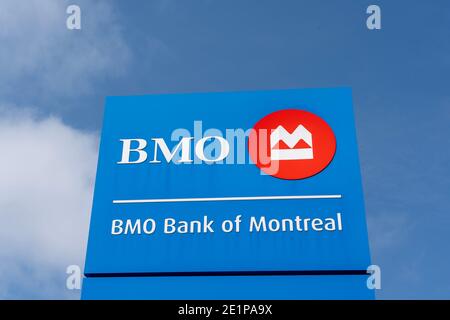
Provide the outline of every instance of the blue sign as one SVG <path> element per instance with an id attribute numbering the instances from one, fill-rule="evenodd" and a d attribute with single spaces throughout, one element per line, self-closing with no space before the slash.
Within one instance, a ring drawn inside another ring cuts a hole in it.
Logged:
<path id="1" fill-rule="evenodd" d="M 254 273 L 321 271 L 364 271 L 370 264 L 370 260 L 353 113 L 351 89 L 341 88 L 224 93 L 155 95 L 127 97 L 108 97 L 106 103 L 85 271 L 88 277 L 111 274 L 146 275 L 196 273 Z"/>

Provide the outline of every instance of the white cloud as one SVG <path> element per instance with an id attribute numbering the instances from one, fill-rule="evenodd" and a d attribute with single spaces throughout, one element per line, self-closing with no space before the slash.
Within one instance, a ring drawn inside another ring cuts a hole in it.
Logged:
<path id="1" fill-rule="evenodd" d="M 77 298 L 80 292 L 71 292 L 65 288 L 66 267 L 74 263 L 83 267 L 92 198 L 92 193 L 97 154 L 97 136 L 72 129 L 54 117 L 37 118 L 30 112 L 12 113 L 0 108 L 0 262 L 0 298 Z"/>
<path id="2" fill-rule="evenodd" d="M 57 102 L 69 98 L 80 102 L 80 95 L 94 92 L 99 80 L 122 75 L 126 70 L 131 60 L 131 54 L 111 3 L 105 0 L 90 1 L 86 0 L 29 0 L 25 1 L 1 0 L 0 5 L 0 93 L 3 101 L 12 101 L 9 105 L 0 106 L 0 298 L 79 298 L 79 292 L 66 290 L 66 266 L 73 264 L 83 266 L 92 199 L 92 193 L 97 154 L 97 135 L 76 130 L 64 124 L 60 119 L 49 116 L 41 117 L 17 105 L 24 101 L 35 106 L 34 112 L 47 113 L 45 111 L 68 108 Z M 81 6 L 82 31 L 69 31 L 66 27 L 66 8 L 70 3 Z"/>
<path id="3" fill-rule="evenodd" d="M 2 0 L 0 4 L 0 42 L 2 46 L 0 53 L 0 93 L 9 94 L 42 94 L 49 96 L 53 94 L 59 94 L 65 96 L 77 96 L 81 93 L 89 92 L 95 80 L 106 77 L 115 76 L 125 71 L 130 58 L 130 51 L 123 36 L 113 9 L 109 3 L 103 0 L 97 1 L 79 0 L 75 3 L 81 7 L 82 30 L 69 31 L 66 27 L 66 7 L 74 2 L 65 0 L 29 0 L 25 1 L 7 0 Z M 21 90 L 17 90 L 17 86 L 21 86 Z"/>

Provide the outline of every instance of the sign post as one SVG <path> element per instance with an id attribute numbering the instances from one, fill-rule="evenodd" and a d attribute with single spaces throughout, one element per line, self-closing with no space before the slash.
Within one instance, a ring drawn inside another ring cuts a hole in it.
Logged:
<path id="1" fill-rule="evenodd" d="M 353 115 L 351 90 L 343 88 L 223 93 L 155 95 L 107 98 L 91 221 L 82 297 L 88 299 L 371 299 L 375 294 L 366 287 L 367 274 L 370 258 Z"/>

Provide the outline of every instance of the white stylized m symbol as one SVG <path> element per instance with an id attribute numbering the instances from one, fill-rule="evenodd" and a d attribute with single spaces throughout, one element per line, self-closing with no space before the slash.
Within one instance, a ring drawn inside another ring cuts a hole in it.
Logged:
<path id="1" fill-rule="evenodd" d="M 293 133 L 289 133 L 284 127 L 280 125 L 272 132 L 270 136 L 271 150 L 271 160 L 304 160 L 313 159 L 313 148 L 312 135 L 304 126 L 300 125 L 295 129 Z M 284 142 L 290 149 L 285 149 L 275 148 L 280 141 Z M 302 139 L 309 147 L 303 148 L 294 148 Z"/>

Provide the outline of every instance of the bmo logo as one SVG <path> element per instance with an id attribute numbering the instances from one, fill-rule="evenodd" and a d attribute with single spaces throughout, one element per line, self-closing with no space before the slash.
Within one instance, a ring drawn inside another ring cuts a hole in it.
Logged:
<path id="1" fill-rule="evenodd" d="M 274 112 L 268 115 L 259 121 L 254 127 L 249 136 L 249 151 L 252 161 L 265 173 L 281 179 L 293 180 L 304 179 L 316 175 L 327 167 L 334 157 L 336 150 L 336 140 L 333 132 L 331 128 L 323 119 L 316 115 L 307 111 L 291 109 Z"/>
<path id="2" fill-rule="evenodd" d="M 122 144 L 121 160 L 116 164 L 125 165 L 146 163 L 151 164 L 228 164 L 233 165 L 250 164 L 255 165 L 264 173 L 281 179 L 296 180 L 310 177 L 320 172 L 327 167 L 332 160 L 336 150 L 336 140 L 333 132 L 329 125 L 321 118 L 307 111 L 291 109 L 274 112 L 261 119 L 252 129 L 226 129 L 225 134 L 217 129 L 209 129 L 204 133 L 201 127 L 201 121 L 194 121 L 194 136 L 187 129 L 178 129 L 173 132 L 171 142 L 167 142 L 162 138 L 151 138 L 119 139 Z"/>

